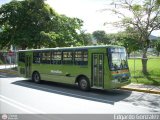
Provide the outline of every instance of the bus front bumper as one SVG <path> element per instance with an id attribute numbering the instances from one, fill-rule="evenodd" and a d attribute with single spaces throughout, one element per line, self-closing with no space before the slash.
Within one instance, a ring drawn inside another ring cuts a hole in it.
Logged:
<path id="1" fill-rule="evenodd" d="M 116 78 L 114 81 L 113 79 L 111 83 L 112 85 L 111 84 L 113 90 L 114 89 L 121 88 L 123 86 L 127 85 L 131 83 L 131 80 L 129 79 L 125 81 L 121 82 L 119 82 Z"/>

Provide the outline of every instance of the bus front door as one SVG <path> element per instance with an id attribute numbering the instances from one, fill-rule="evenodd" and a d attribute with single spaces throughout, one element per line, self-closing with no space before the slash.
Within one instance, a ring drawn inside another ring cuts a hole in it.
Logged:
<path id="1" fill-rule="evenodd" d="M 31 73 L 31 56 L 27 55 L 25 57 L 25 67 L 26 71 L 25 69 L 26 73 L 25 76 L 28 77 L 30 77 Z"/>
<path id="2" fill-rule="evenodd" d="M 104 60 L 104 55 L 102 54 L 93 54 L 92 57 L 92 86 L 98 88 L 103 88 L 103 84 L 104 74 L 104 66 L 103 68 Z"/>

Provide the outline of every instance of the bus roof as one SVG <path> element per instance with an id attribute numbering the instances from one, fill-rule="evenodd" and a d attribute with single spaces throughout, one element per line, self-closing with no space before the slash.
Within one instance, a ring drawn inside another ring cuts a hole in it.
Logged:
<path id="1" fill-rule="evenodd" d="M 125 48 L 123 46 L 109 45 L 97 45 L 93 46 L 83 46 L 69 47 L 60 47 L 52 48 L 48 48 L 34 49 L 23 50 L 19 50 L 20 52 L 23 51 L 37 51 L 50 50 L 65 50 L 76 49 L 74 50 L 82 49 L 80 50 L 84 49 L 85 51 L 85 49 L 96 48 L 112 48 L 110 47 L 119 48 Z"/>

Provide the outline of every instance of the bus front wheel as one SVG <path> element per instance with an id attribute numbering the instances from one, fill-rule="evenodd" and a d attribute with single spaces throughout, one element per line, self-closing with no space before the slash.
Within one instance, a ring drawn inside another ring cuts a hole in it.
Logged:
<path id="1" fill-rule="evenodd" d="M 78 85 L 80 89 L 84 91 L 88 91 L 90 88 L 89 82 L 87 78 L 85 77 L 81 77 L 79 80 Z"/>
<path id="2" fill-rule="evenodd" d="M 34 72 L 32 78 L 35 83 L 40 83 L 41 81 L 40 74 L 38 72 Z"/>

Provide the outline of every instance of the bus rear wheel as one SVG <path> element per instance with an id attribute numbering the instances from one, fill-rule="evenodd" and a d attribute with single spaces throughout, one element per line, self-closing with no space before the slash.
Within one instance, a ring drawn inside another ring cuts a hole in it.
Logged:
<path id="1" fill-rule="evenodd" d="M 40 83 L 41 81 L 40 74 L 38 72 L 34 72 L 32 78 L 35 83 Z"/>
<path id="2" fill-rule="evenodd" d="M 85 77 L 81 77 L 79 80 L 78 85 L 80 89 L 84 91 L 88 91 L 90 88 L 89 82 L 87 78 Z"/>

